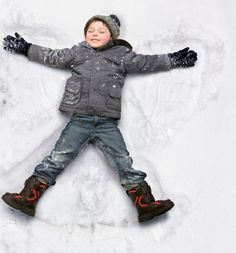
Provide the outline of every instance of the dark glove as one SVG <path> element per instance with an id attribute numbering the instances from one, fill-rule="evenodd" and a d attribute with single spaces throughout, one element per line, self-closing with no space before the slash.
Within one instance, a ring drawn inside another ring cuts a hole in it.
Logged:
<path id="1" fill-rule="evenodd" d="M 4 49 L 9 51 L 12 52 L 18 53 L 27 56 L 29 48 L 32 44 L 25 41 L 23 37 L 17 33 L 15 33 L 15 37 L 9 35 L 3 39 L 3 41 Z"/>
<path id="2" fill-rule="evenodd" d="M 195 61 L 197 60 L 197 54 L 195 51 L 191 50 L 189 52 L 189 47 L 187 47 L 177 52 L 171 53 L 168 54 L 171 64 L 172 67 L 181 67 L 185 68 L 190 67 L 195 65 Z"/>

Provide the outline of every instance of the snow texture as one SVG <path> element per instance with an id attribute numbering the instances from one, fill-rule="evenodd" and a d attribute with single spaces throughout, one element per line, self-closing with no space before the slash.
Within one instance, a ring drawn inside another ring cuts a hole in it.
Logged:
<path id="1" fill-rule="evenodd" d="M 83 40 L 83 27 L 88 18 L 98 13 L 108 15 L 112 13 L 117 14 L 121 20 L 121 38 L 127 39 L 138 53 L 150 54 L 175 52 L 187 46 L 198 52 L 198 61 L 194 68 L 172 70 L 168 72 L 128 76 L 123 91 L 122 117 L 119 124 L 134 163 L 134 168 L 144 170 L 148 175 L 147 179 L 156 198 L 171 198 L 175 203 L 175 207 L 170 213 L 143 224 L 138 223 L 136 211 L 119 182 L 117 173 L 110 168 L 102 153 L 91 145 L 82 151 L 79 155 L 57 179 L 57 184 L 49 189 L 38 204 L 36 217 L 30 218 L 9 208 L 1 201 L 0 208 L 0 253 L 40 253 L 109 252 L 130 253 L 156 250 L 161 253 L 176 252 L 224 252 L 231 253 L 235 252 L 233 237 L 236 231 L 235 210 L 235 158 L 236 143 L 235 86 L 236 76 L 234 67 L 236 34 L 234 25 L 236 20 L 233 10 L 236 6 L 232 0 L 227 2 L 208 0 L 203 1 L 183 0 L 177 2 L 171 1 L 145 1 L 121 0 L 118 8 L 116 2 L 102 0 L 92 5 L 83 1 L 56 1 L 0 0 L 0 38 L 18 31 L 28 42 L 53 48 L 69 47 Z M 0 182 L 0 193 L 17 192 L 21 189 L 26 178 L 32 174 L 34 168 L 51 150 L 70 116 L 57 111 L 69 72 L 50 68 L 28 61 L 25 57 L 7 52 L 0 49 Z M 131 11 L 135 7 L 135 13 Z"/>

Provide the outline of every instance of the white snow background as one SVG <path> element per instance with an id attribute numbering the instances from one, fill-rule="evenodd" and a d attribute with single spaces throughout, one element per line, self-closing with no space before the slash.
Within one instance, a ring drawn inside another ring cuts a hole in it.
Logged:
<path id="1" fill-rule="evenodd" d="M 120 185 L 117 173 L 112 170 L 100 151 L 91 145 L 80 154 L 57 179 L 57 184 L 48 190 L 38 204 L 36 216 L 31 218 L 11 209 L 1 201 L 0 206 L 0 253 L 65 253 L 93 253 L 98 252 L 137 253 L 146 252 L 173 253 L 203 253 L 207 252 L 222 253 L 235 253 L 236 249 L 234 240 L 236 233 L 236 172 L 235 168 L 236 160 L 236 71 L 235 67 L 236 21 L 235 13 L 236 3 L 232 0 L 154 0 L 86 1 L 74 0 L 8 1 L 0 0 L 0 40 L 8 34 L 20 33 L 28 42 L 53 48 L 69 47 L 83 40 L 83 29 L 87 19 L 96 14 L 117 14 L 121 21 L 121 38 L 125 39 L 133 45 L 134 51 L 145 54 L 166 53 L 177 51 L 187 46 L 198 52 L 198 61 L 194 68 L 178 69 L 163 73 L 129 76 L 123 90 L 122 117 L 119 124 L 129 151 L 134 161 L 134 168 L 144 170 L 148 175 L 146 179 L 150 185 L 156 198 L 171 198 L 175 203 L 175 207 L 167 214 L 142 224 L 138 223 L 136 209 Z M 32 174 L 34 168 L 51 150 L 70 116 L 57 111 L 69 72 L 50 68 L 29 61 L 25 57 L 7 52 L 0 48 L 0 194 L 20 191 L 26 178 Z"/>

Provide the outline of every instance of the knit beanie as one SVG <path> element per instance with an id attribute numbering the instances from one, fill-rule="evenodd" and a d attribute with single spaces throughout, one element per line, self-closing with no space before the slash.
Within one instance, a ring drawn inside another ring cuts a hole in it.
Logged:
<path id="1" fill-rule="evenodd" d="M 111 35 L 113 39 L 117 39 L 120 33 L 120 22 L 119 18 L 116 15 L 112 14 L 108 16 L 100 15 L 96 15 L 90 18 L 87 22 L 84 29 L 84 34 L 86 34 L 88 27 L 88 23 L 93 19 L 97 19 L 102 21 L 108 26 L 111 33 Z"/>

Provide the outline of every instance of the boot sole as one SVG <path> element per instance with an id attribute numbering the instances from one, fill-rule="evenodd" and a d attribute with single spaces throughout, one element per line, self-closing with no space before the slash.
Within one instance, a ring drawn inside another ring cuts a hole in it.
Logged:
<path id="1" fill-rule="evenodd" d="M 165 206 L 161 207 L 155 211 L 147 213 L 147 214 L 140 215 L 138 218 L 140 223 L 151 219 L 157 216 L 159 216 L 167 212 L 174 207 L 174 203 L 172 201 L 168 207 Z"/>
<path id="2" fill-rule="evenodd" d="M 5 193 L 2 197 L 2 200 L 7 204 L 15 209 L 19 210 L 19 211 L 23 212 L 23 213 L 33 217 L 34 215 L 35 217 L 35 211 L 31 209 L 21 205 L 13 201 L 12 199 L 8 198 L 6 194 Z"/>

